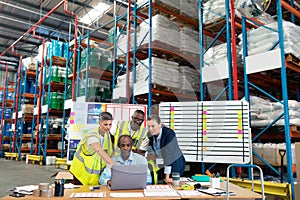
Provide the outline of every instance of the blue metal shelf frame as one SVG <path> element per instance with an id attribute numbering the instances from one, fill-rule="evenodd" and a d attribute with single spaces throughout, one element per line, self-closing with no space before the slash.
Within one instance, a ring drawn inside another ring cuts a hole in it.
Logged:
<path id="1" fill-rule="evenodd" d="M 31 126 L 32 133 L 30 149 L 30 154 L 33 154 L 35 150 L 34 145 L 35 147 L 35 143 L 39 142 L 37 141 L 35 133 L 36 129 L 37 128 L 35 128 L 37 124 L 36 123 L 35 116 L 33 113 L 32 118 L 32 128 Z M 35 79 L 36 85 L 34 93 L 35 94 L 34 97 L 34 109 L 37 105 L 38 87 L 43 87 L 39 85 L 38 86 L 39 74 L 39 65 L 42 63 L 37 62 L 36 65 L 36 75 Z M 45 61 L 44 63 L 46 63 Z"/>
<path id="2" fill-rule="evenodd" d="M 16 108 L 20 109 L 20 101 L 21 97 L 20 96 L 21 94 L 20 89 L 16 90 L 15 90 L 14 94 L 14 98 L 12 111 L 12 115 L 15 114 L 15 119 L 17 116 L 17 112 L 20 110 L 16 110 Z M 13 131 L 13 134 L 17 134 L 15 136 L 15 141 L 12 140 L 12 146 L 15 147 L 11 150 L 14 151 L 16 153 L 18 153 L 19 149 L 18 142 L 18 123 L 18 119 L 16 120 L 17 124 L 14 124 L 14 119 L 12 118 L 13 119 L 12 124 L 14 127 L 15 131 Z M 15 81 L 16 85 L 16 88 L 21 88 L 22 87 L 18 85 L 18 80 L 19 74 L 20 72 L 20 84 L 21 86 L 22 79 L 22 75 L 23 75 L 21 70 L 18 70 L 16 73 L 16 77 Z M 17 106 L 16 102 L 18 102 L 18 106 Z M 20 68 L 20 63 L 19 66 Z M 18 97 L 18 101 L 17 100 Z M 13 135 L 12 137 L 14 137 Z"/>
<path id="3" fill-rule="evenodd" d="M 199 77 L 200 83 L 200 101 L 204 101 L 205 97 L 204 85 L 202 75 L 202 70 L 204 66 L 204 55 L 214 44 L 219 38 L 226 29 L 227 54 L 228 66 L 228 82 L 227 84 L 223 89 L 213 100 L 214 101 L 218 100 L 221 96 L 222 95 L 228 90 L 228 97 L 227 95 L 228 100 L 232 100 L 233 98 L 232 77 L 232 62 L 231 41 L 231 37 L 230 32 L 231 34 L 230 19 L 230 0 L 225 0 L 225 14 L 226 23 L 220 30 L 216 35 L 216 36 L 204 51 L 204 46 L 204 31 L 203 16 L 204 10 L 203 6 L 204 0 L 198 0 L 198 9 L 199 31 L 199 65 L 200 79 Z M 202 173 L 204 174 L 206 170 L 206 166 L 205 163 L 202 163 Z M 216 164 L 213 164 L 208 167 L 208 170 L 212 169 Z M 236 174 L 233 170 L 231 175 L 236 176 Z"/>
<path id="4" fill-rule="evenodd" d="M 67 55 L 66 66 L 66 71 L 64 87 L 64 101 L 65 103 L 67 99 L 67 95 L 69 91 L 73 91 L 72 90 L 71 84 L 69 84 L 68 75 L 69 77 L 69 69 L 70 61 L 73 56 L 73 50 L 70 54 L 70 51 Z M 67 134 L 67 129 L 66 131 L 65 125 L 68 124 L 69 115 L 68 117 L 66 113 L 65 104 L 64 106 L 63 112 L 62 127 L 62 139 L 61 141 L 62 143 L 61 158 L 65 157 L 66 153 L 66 151 L 64 151 L 65 144 L 65 140 L 64 139 Z M 79 59 L 78 63 L 80 61 Z"/>
<path id="5" fill-rule="evenodd" d="M 136 2 L 132 4 L 133 10 L 131 11 L 133 14 L 133 42 L 134 40 L 133 48 L 134 46 L 133 53 L 133 65 L 130 67 L 133 74 L 131 78 L 132 80 L 132 85 L 130 89 L 131 93 L 131 100 L 133 104 L 137 103 L 135 99 L 134 90 L 134 83 L 136 83 L 136 63 L 141 63 L 137 57 L 137 53 L 142 43 L 143 39 L 140 44 L 137 44 L 137 25 L 138 27 L 137 21 L 142 19 L 137 15 L 138 10 L 146 6 L 148 6 L 149 31 L 146 34 L 146 36 L 149 35 L 148 49 L 147 53 L 148 57 L 148 107 L 148 113 L 151 113 L 152 103 L 152 89 L 153 85 L 152 80 L 152 1 L 149 1 L 137 6 Z M 114 55 L 113 70 L 113 74 L 112 89 L 114 89 L 117 78 L 124 69 L 127 64 L 125 60 L 121 69 L 117 72 L 116 66 L 117 64 L 116 59 L 117 61 L 117 50 L 120 49 L 117 44 L 120 36 L 128 24 L 131 23 L 128 19 L 127 15 L 128 16 L 130 13 L 125 14 L 118 17 L 116 11 L 116 2 L 114 5 Z M 126 16 L 127 18 L 127 22 L 121 30 L 119 35 L 117 35 L 118 21 L 125 18 Z M 126 56 L 128 61 L 128 52 L 123 52 Z M 127 43 L 127 50 L 129 44 Z M 127 66 L 126 70 L 129 68 Z M 130 72 L 126 72 L 126 74 L 128 73 Z M 126 33 L 129 34 L 131 33 Z"/>
<path id="6" fill-rule="evenodd" d="M 9 92 L 8 87 L 8 79 L 7 81 L 8 75 L 8 66 L 6 63 L 6 68 L 4 84 L 3 92 L 2 107 L 1 121 L 2 133 L 1 131 L 2 137 L 2 141 L 0 141 L 2 145 L 1 144 L 2 148 L 1 151 L 4 152 L 3 143 L 4 145 L 4 136 L 3 134 L 5 130 L 5 126 L 6 122 L 5 117 L 5 111 L 7 106 L 6 105 L 6 101 L 7 93 Z M 12 139 L 13 135 L 11 133 L 9 137 L 10 139 L 10 143 L 9 152 L 12 152 Z"/>
<path id="7" fill-rule="evenodd" d="M 23 129 L 24 118 L 24 114 L 22 112 L 22 115 L 21 120 L 18 115 L 19 120 L 18 118 L 17 120 L 17 124 L 15 124 L 17 130 L 16 147 L 18 154 L 18 160 L 20 160 L 21 156 L 22 141 Z M 21 74 L 20 87 L 23 87 L 23 89 L 21 89 L 19 95 L 18 95 L 20 100 L 18 101 L 19 105 L 19 107 L 18 105 L 19 110 L 15 112 L 17 112 L 22 111 L 22 107 L 24 104 L 25 98 L 26 86 L 27 82 L 26 84 L 27 75 L 26 71 L 22 71 L 21 69 Z M 19 142 L 18 140 L 19 138 Z M 18 132 L 19 131 L 21 132 Z"/>
<path id="8" fill-rule="evenodd" d="M 282 103 L 283 107 L 283 113 L 279 115 L 276 119 L 263 129 L 253 140 L 254 141 L 281 118 L 284 117 L 284 125 L 286 148 L 287 170 L 287 181 L 291 186 L 292 191 L 291 198 L 295 200 L 294 191 L 294 184 L 292 166 L 292 152 L 291 148 L 290 127 L 289 117 L 288 98 L 287 80 L 286 73 L 285 59 L 284 40 L 282 10 L 280 0 L 276 0 L 276 9 L 277 15 L 278 31 L 279 41 L 278 41 L 280 49 L 281 65 L 280 71 L 281 75 L 282 99 L 282 101 L 274 97 L 254 84 L 248 81 L 248 76 L 246 73 L 247 64 L 244 62 L 244 78 L 245 96 L 247 101 L 250 101 L 249 92 L 249 87 L 252 87 L 259 91 L 270 98 L 278 102 Z M 247 19 L 243 17 L 242 20 L 243 52 L 243 56 L 244 60 L 248 54 L 247 49 L 246 21 Z M 252 152 L 272 169 L 275 173 L 279 175 L 284 172 L 280 173 L 265 160 L 259 156 L 256 152 Z M 292 21 L 295 20 L 293 16 Z M 292 1 L 291 4 L 292 6 Z"/>

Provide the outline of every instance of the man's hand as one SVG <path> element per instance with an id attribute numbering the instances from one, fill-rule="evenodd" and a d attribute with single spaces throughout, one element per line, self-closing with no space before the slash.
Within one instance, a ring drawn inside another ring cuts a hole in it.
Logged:
<path id="1" fill-rule="evenodd" d="M 155 154 L 148 154 L 147 156 L 147 160 L 151 160 L 156 161 L 156 157 Z"/>
<path id="2" fill-rule="evenodd" d="M 111 187 L 111 180 L 108 180 L 107 182 L 107 186 L 110 187 Z"/>

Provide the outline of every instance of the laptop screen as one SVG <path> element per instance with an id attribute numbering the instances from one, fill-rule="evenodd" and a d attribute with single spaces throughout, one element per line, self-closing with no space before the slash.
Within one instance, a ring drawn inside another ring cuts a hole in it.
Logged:
<path id="1" fill-rule="evenodd" d="M 117 190 L 136 189 L 142 189 L 146 188 L 147 174 L 147 165 L 115 165 L 112 167 L 111 182 L 111 190 Z"/>

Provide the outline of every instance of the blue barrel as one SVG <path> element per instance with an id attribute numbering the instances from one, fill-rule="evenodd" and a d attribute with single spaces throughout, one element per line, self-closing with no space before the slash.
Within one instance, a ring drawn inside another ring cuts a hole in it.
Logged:
<path id="1" fill-rule="evenodd" d="M 63 46 L 63 57 L 68 58 L 69 51 L 69 47 L 68 43 L 64 43 Z"/>
<path id="2" fill-rule="evenodd" d="M 6 108 L 5 111 L 4 118 L 6 119 L 10 119 L 11 117 L 11 109 L 10 108 Z"/>
<path id="3" fill-rule="evenodd" d="M 33 80 L 32 82 L 30 90 L 30 93 L 34 94 L 36 89 L 36 82 L 35 84 Z"/>
<path id="4" fill-rule="evenodd" d="M 11 127 L 11 124 L 5 124 L 4 129 L 4 136 L 11 136 L 11 130 L 10 132 Z"/>
<path id="5" fill-rule="evenodd" d="M 0 90 L 0 102 L 4 101 L 3 100 L 4 92 L 3 90 Z"/>
<path id="6" fill-rule="evenodd" d="M 32 134 L 32 127 L 30 123 L 27 127 L 27 134 Z"/>
<path id="7" fill-rule="evenodd" d="M 12 92 L 8 92 L 6 96 L 6 100 L 13 100 L 13 93 Z"/>

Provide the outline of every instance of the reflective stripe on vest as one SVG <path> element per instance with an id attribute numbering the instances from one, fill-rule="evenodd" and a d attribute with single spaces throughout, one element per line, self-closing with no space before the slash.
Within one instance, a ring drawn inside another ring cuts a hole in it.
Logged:
<path id="1" fill-rule="evenodd" d="M 80 143 L 76 152 L 70 168 L 70 172 L 84 185 L 97 185 L 98 183 L 99 177 L 101 174 L 106 165 L 106 163 L 99 155 L 94 152 L 91 152 L 91 154 L 86 153 L 88 152 L 85 148 L 85 141 L 86 143 L 88 136 L 94 134 L 100 142 L 100 136 L 97 131 L 96 129 L 97 134 L 95 134 L 95 131 L 90 131 Z M 113 151 L 111 143 L 110 135 L 109 134 L 105 134 L 104 136 L 103 147 L 102 147 L 107 153 L 110 157 L 112 155 Z"/>
<path id="2" fill-rule="evenodd" d="M 129 121 L 119 121 L 117 127 L 117 129 L 115 135 L 115 149 L 117 149 L 117 145 L 118 139 L 121 135 L 129 135 L 131 134 L 129 128 Z M 139 130 L 135 131 L 132 137 L 133 140 L 137 140 L 137 142 L 133 147 L 133 149 L 135 149 L 139 150 L 142 142 L 143 140 L 146 136 L 147 129 L 141 126 Z"/>

